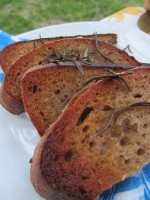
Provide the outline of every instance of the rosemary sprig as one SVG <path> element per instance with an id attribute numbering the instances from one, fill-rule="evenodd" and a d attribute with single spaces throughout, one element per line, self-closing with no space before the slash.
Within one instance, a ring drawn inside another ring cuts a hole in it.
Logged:
<path id="1" fill-rule="evenodd" d="M 41 43 L 44 44 L 44 41 L 40 34 L 39 33 L 39 38 Z"/>
<path id="2" fill-rule="evenodd" d="M 36 48 L 37 48 L 36 45 L 35 41 L 33 41 L 33 47 Z"/>
<path id="3" fill-rule="evenodd" d="M 82 66 L 80 62 L 78 61 L 73 61 L 72 59 L 72 62 L 74 62 L 82 76 L 84 76 L 84 71 Z"/>
<path id="4" fill-rule="evenodd" d="M 131 91 L 131 87 L 129 85 L 122 77 L 119 76 L 115 78 L 120 81 L 125 84 L 125 85 L 129 91 Z M 113 70 L 109 69 L 107 70 L 113 74 L 116 74 Z"/>
<path id="5" fill-rule="evenodd" d="M 42 37 L 40 36 L 42 35 L 39 35 L 39 39 L 42 44 L 44 44 L 44 41 Z M 33 43 L 33 48 L 37 48 L 36 42 L 34 40 Z"/>
<path id="6" fill-rule="evenodd" d="M 114 63 L 114 61 L 113 61 L 109 58 L 100 50 L 99 45 L 97 33 L 95 33 L 95 43 L 97 51 L 103 56 L 106 62 L 108 61 L 112 63 Z"/>
<path id="7" fill-rule="evenodd" d="M 129 44 L 123 49 L 124 51 L 127 50 L 131 53 L 133 53 L 130 48 Z"/>
<path id="8" fill-rule="evenodd" d="M 126 82 L 121 76 L 129 74 L 133 74 L 133 72 L 132 72 L 124 71 L 126 72 L 114 73 L 113 71 L 113 74 L 109 74 L 101 76 L 98 76 L 90 79 L 86 82 L 83 84 L 83 88 L 84 87 L 90 83 L 92 82 L 96 82 L 100 80 L 105 80 L 111 78 L 113 78 L 117 80 L 121 80 L 126 86 L 129 91 L 130 89 L 130 88 L 128 84 Z M 112 73 L 112 70 L 111 71 Z"/>
<path id="9" fill-rule="evenodd" d="M 79 61 L 80 61 L 86 64 L 91 65 L 91 62 L 89 57 L 90 55 L 89 47 L 87 46 L 84 52 L 83 51 L 83 55 L 80 59 L 79 57 Z"/>
<path id="10" fill-rule="evenodd" d="M 63 51 L 58 50 L 60 49 L 54 48 L 54 53 L 49 55 L 46 57 L 45 62 L 52 63 L 52 62 L 56 63 L 61 62 L 65 62 L 69 61 L 74 63 L 76 65 L 82 76 L 84 76 L 84 72 L 81 62 L 85 63 L 89 65 L 91 64 L 89 57 L 89 49 L 90 48 L 86 47 L 85 51 L 84 51 L 82 56 L 80 56 L 79 52 L 71 51 L 73 52 L 68 52 L 66 47 L 64 47 Z"/>
<path id="11" fill-rule="evenodd" d="M 120 127 L 133 130 L 133 131 L 137 132 L 138 131 L 134 128 L 130 126 L 123 125 L 111 125 L 112 127 L 116 127 L 114 126 L 119 127 L 120 126 Z"/>
<path id="12" fill-rule="evenodd" d="M 110 117 L 110 118 L 106 124 L 100 129 L 99 133 L 95 134 L 97 135 L 91 136 L 94 137 L 100 135 L 110 128 L 110 127 L 115 125 L 115 122 L 117 118 L 121 113 L 126 111 L 128 109 L 132 107 L 143 106 L 150 106 L 150 102 L 134 102 L 136 103 L 131 103 L 120 107 L 118 108 L 113 108 L 111 113 L 106 116 L 102 117 L 100 121 L 102 121 L 107 118 Z"/>
<path id="13" fill-rule="evenodd" d="M 111 45 L 115 45 L 116 39 L 115 37 L 111 42 Z"/>
<path id="14" fill-rule="evenodd" d="M 113 109 L 111 115 L 110 119 L 109 120 L 104 126 L 105 127 L 102 127 L 98 134 L 99 135 L 106 131 L 111 125 L 114 119 L 115 113 L 115 109 Z"/>

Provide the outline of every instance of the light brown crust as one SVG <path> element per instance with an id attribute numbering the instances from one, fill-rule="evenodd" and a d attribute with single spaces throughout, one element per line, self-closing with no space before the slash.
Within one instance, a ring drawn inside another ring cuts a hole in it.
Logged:
<path id="1" fill-rule="evenodd" d="M 42 187 L 41 179 L 47 180 L 47 184 L 51 187 L 74 196 L 82 200 L 94 200 L 97 195 L 121 180 L 132 173 L 137 171 L 146 163 L 150 161 L 149 155 L 150 151 L 149 146 L 150 139 L 149 134 L 149 125 L 145 130 L 146 124 L 149 124 L 149 120 L 148 116 L 149 111 L 149 107 L 133 108 L 118 118 L 117 123 L 123 120 L 127 121 L 127 117 L 132 117 L 132 121 L 137 123 L 137 131 L 129 131 L 123 137 L 119 134 L 119 130 L 123 133 L 122 129 L 119 129 L 117 133 L 115 127 L 108 130 L 102 136 L 96 137 L 94 146 L 89 143 L 91 146 L 89 150 L 82 134 L 82 129 L 87 125 L 91 126 L 91 130 L 87 132 L 84 132 L 85 136 L 89 134 L 88 138 L 93 135 L 98 125 L 94 122 L 100 118 L 97 118 L 97 112 L 104 112 L 102 109 L 104 105 L 111 105 L 119 107 L 126 104 L 145 101 L 150 103 L 149 91 L 150 69 L 137 68 L 133 74 L 123 76 L 128 82 L 132 89 L 131 93 L 122 84 L 115 80 L 100 81 L 77 93 L 71 100 L 58 120 L 48 129 L 45 136 L 41 140 L 35 152 L 31 168 L 31 181 L 36 188 L 37 192 L 45 198 L 51 195 L 48 190 L 41 194 L 39 188 Z M 93 111 L 81 126 L 81 128 L 77 126 L 77 122 L 84 108 L 88 107 L 93 106 Z M 34 162 L 40 165 L 35 171 Z M 105 141 L 111 147 L 103 146 Z M 66 154 L 71 150 L 74 154 Z M 116 100 L 111 98 L 112 96 L 114 99 L 116 94 L 117 94 Z M 127 136 L 132 135 L 128 141 Z M 38 180 L 37 174 L 41 176 Z M 98 102 L 94 101 L 98 98 Z M 112 91 L 112 94 L 108 94 Z M 115 94 L 116 89 L 117 93 Z"/>
<path id="2" fill-rule="evenodd" d="M 69 50 L 67 51 L 71 51 L 78 50 L 82 55 L 88 45 L 88 48 L 92 49 L 95 53 L 91 55 L 91 62 L 94 63 L 106 63 L 106 59 L 98 52 L 94 40 L 90 39 L 76 38 L 72 39 L 68 38 L 70 39 L 66 39 L 53 42 L 50 42 L 37 49 L 33 50 L 21 57 L 10 67 L 9 71 L 5 75 L 3 87 L 5 88 L 7 94 L 9 94 L 16 103 L 16 99 L 20 104 L 22 103 L 21 86 L 21 79 L 26 70 L 32 67 L 42 63 L 43 61 L 49 54 L 54 53 L 54 49 L 58 49 L 62 51 L 63 51 L 66 46 Z M 117 64 L 128 64 L 136 66 L 141 64 L 133 58 L 129 56 L 126 52 L 122 51 L 116 47 L 103 43 L 99 42 L 99 45 L 104 54 L 108 54 L 108 55 L 110 59 Z M 15 114 L 13 109 L 12 107 L 12 112 L 11 109 L 11 105 L 9 105 L 5 107 L 9 107 L 9 111 Z M 3 89 L 3 93 L 5 92 Z M 5 99 L 2 100 L 5 101 Z"/>
<path id="3" fill-rule="evenodd" d="M 96 36 L 92 35 L 85 35 L 83 36 L 62 37 L 48 38 L 44 38 L 27 41 L 20 41 L 9 45 L 3 49 L 0 53 L 0 65 L 5 73 L 7 72 L 12 64 L 22 56 L 32 50 L 36 48 L 38 48 L 44 44 L 48 43 L 49 42 L 58 40 L 66 38 L 84 37 L 85 38 L 93 38 Z M 110 44 L 116 44 L 117 40 L 117 35 L 115 34 L 98 34 L 97 36 L 100 41 L 103 42 Z"/>

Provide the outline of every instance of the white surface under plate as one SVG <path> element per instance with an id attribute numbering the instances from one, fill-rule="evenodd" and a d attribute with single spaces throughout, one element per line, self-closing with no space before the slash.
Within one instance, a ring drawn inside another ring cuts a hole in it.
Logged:
<path id="1" fill-rule="evenodd" d="M 42 199 L 34 190 L 30 182 L 30 165 L 29 161 L 33 154 L 36 145 L 40 139 L 35 129 L 25 114 L 18 116 L 13 115 L 8 112 L 0 106 L 0 200 L 40 200 Z M 88 22 L 74 23 L 52 26 L 47 27 L 35 30 L 30 32 L 24 33 L 18 36 L 20 38 L 25 38 L 29 39 L 38 38 L 40 34 L 42 38 L 43 37 L 51 37 L 68 35 L 93 34 L 94 32 L 101 33 L 117 33 L 119 38 L 118 39 L 118 45 L 122 48 L 126 47 L 132 36 L 130 38 L 128 31 L 126 31 L 123 25 L 119 23 L 102 21 L 100 22 Z M 145 56 L 144 52 L 140 51 L 139 48 L 136 48 L 136 44 L 132 39 L 133 53 L 137 60 L 142 60 L 144 56 L 143 62 L 148 62 L 148 57 Z"/>

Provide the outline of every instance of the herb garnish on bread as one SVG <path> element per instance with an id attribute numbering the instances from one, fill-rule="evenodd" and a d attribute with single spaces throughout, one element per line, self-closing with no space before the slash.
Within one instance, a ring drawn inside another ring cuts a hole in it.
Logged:
<path id="1" fill-rule="evenodd" d="M 90 63 L 112 63 L 121 64 L 140 65 L 140 63 L 123 51 L 114 46 L 104 43 L 99 42 L 91 39 L 75 38 L 70 39 L 63 39 L 58 41 L 52 42 L 47 43 L 36 49 L 31 51 L 18 59 L 10 68 L 6 74 L 3 82 L 1 94 L 1 101 L 2 105 L 9 111 L 14 114 L 18 114 L 23 113 L 24 109 L 21 92 L 21 79 L 24 73 L 30 68 L 37 65 L 42 64 L 53 62 L 64 61 L 62 62 L 70 61 L 74 62 L 81 72 L 83 74 L 81 62 L 86 63 L 90 66 Z"/>
<path id="2" fill-rule="evenodd" d="M 75 95 L 68 104 L 63 112 L 56 122 L 50 126 L 46 133 L 41 139 L 35 151 L 31 166 L 31 181 L 37 192 L 46 199 L 51 199 L 93 200 L 105 190 L 109 188 L 114 184 L 121 181 L 126 177 L 137 171 L 150 161 L 150 150 L 149 146 L 150 140 L 150 92 L 150 68 L 138 68 L 121 77 L 128 83 L 131 89 L 130 91 L 123 82 L 116 78 L 109 78 L 92 84 Z M 107 124 L 107 128 L 102 133 L 102 130 Z"/>
<path id="3" fill-rule="evenodd" d="M 6 73 L 14 62 L 20 58 L 18 57 L 20 57 L 32 50 L 41 46 L 46 43 L 66 38 L 78 38 L 76 37 L 85 38 L 93 38 L 95 37 L 94 33 L 93 35 L 85 35 L 79 36 L 81 35 L 75 36 L 64 37 L 46 38 L 41 38 L 33 40 L 16 42 L 5 47 L 0 53 L 0 65 L 4 72 Z M 112 45 L 117 43 L 117 35 L 115 34 L 97 34 L 98 40 Z"/>

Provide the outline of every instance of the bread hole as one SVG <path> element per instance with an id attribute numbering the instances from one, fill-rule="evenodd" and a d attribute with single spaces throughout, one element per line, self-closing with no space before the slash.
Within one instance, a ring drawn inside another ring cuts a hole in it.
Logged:
<path id="1" fill-rule="evenodd" d="M 66 100 L 68 97 L 67 95 L 64 96 Z"/>
<path id="2" fill-rule="evenodd" d="M 91 112 L 92 110 L 93 112 L 93 108 L 91 107 L 86 107 L 82 113 L 81 114 L 76 125 L 77 126 L 78 126 L 83 123 L 83 122 L 88 116 Z"/>
<path id="3" fill-rule="evenodd" d="M 108 105 L 103 105 L 105 106 L 101 109 L 104 111 L 108 111 L 112 110 L 112 107 Z"/>
<path id="4" fill-rule="evenodd" d="M 41 61 L 37 63 L 40 65 L 43 64 L 43 61 Z"/>
<path id="5" fill-rule="evenodd" d="M 64 158 L 65 162 L 70 162 L 71 161 L 73 157 L 73 154 L 72 150 L 68 150 L 65 155 Z"/>
<path id="6" fill-rule="evenodd" d="M 127 157 L 124 161 L 125 164 L 130 164 L 131 160 L 128 158 Z"/>
<path id="7" fill-rule="evenodd" d="M 37 92 L 37 85 L 34 85 L 33 88 L 33 90 L 32 90 L 34 94 Z"/>
<path id="8" fill-rule="evenodd" d="M 93 141 L 92 140 L 89 144 L 90 148 L 93 148 L 95 146 L 95 142 Z"/>
<path id="9" fill-rule="evenodd" d="M 141 94 L 137 93 L 132 95 L 134 96 L 132 97 L 137 98 L 141 98 L 143 96 Z"/>
<path id="10" fill-rule="evenodd" d="M 42 112 L 39 113 L 41 114 L 39 115 L 44 116 L 44 113 Z"/>
<path id="11" fill-rule="evenodd" d="M 90 178 L 87 176 L 82 176 L 82 180 L 86 180 Z"/>
<path id="12" fill-rule="evenodd" d="M 140 156 L 145 154 L 145 150 L 142 148 L 141 148 L 137 150 L 137 155 L 139 155 Z"/>
<path id="13" fill-rule="evenodd" d="M 87 126 L 84 126 L 82 130 L 83 130 L 84 134 L 85 132 L 86 134 L 89 129 L 89 125 L 85 125 Z"/>
<path id="14" fill-rule="evenodd" d="M 98 99 L 94 99 L 94 103 L 97 103 L 98 101 Z"/>
<path id="15" fill-rule="evenodd" d="M 148 124 L 146 122 L 143 126 L 143 128 L 148 128 Z"/>
<path id="16" fill-rule="evenodd" d="M 41 90 L 42 89 L 38 88 L 38 92 L 41 92 Z"/>
<path id="17" fill-rule="evenodd" d="M 125 136 L 120 140 L 120 145 L 123 146 L 129 145 L 130 143 L 131 142 L 129 137 Z"/>
<path id="18" fill-rule="evenodd" d="M 61 91 L 58 89 L 56 91 L 55 89 L 55 94 L 59 95 Z"/>
<path id="19" fill-rule="evenodd" d="M 46 118 L 43 119 L 46 123 L 47 119 Z"/>
<path id="20" fill-rule="evenodd" d="M 145 132 L 144 134 L 143 132 L 142 137 L 145 138 L 146 136 Z"/>

